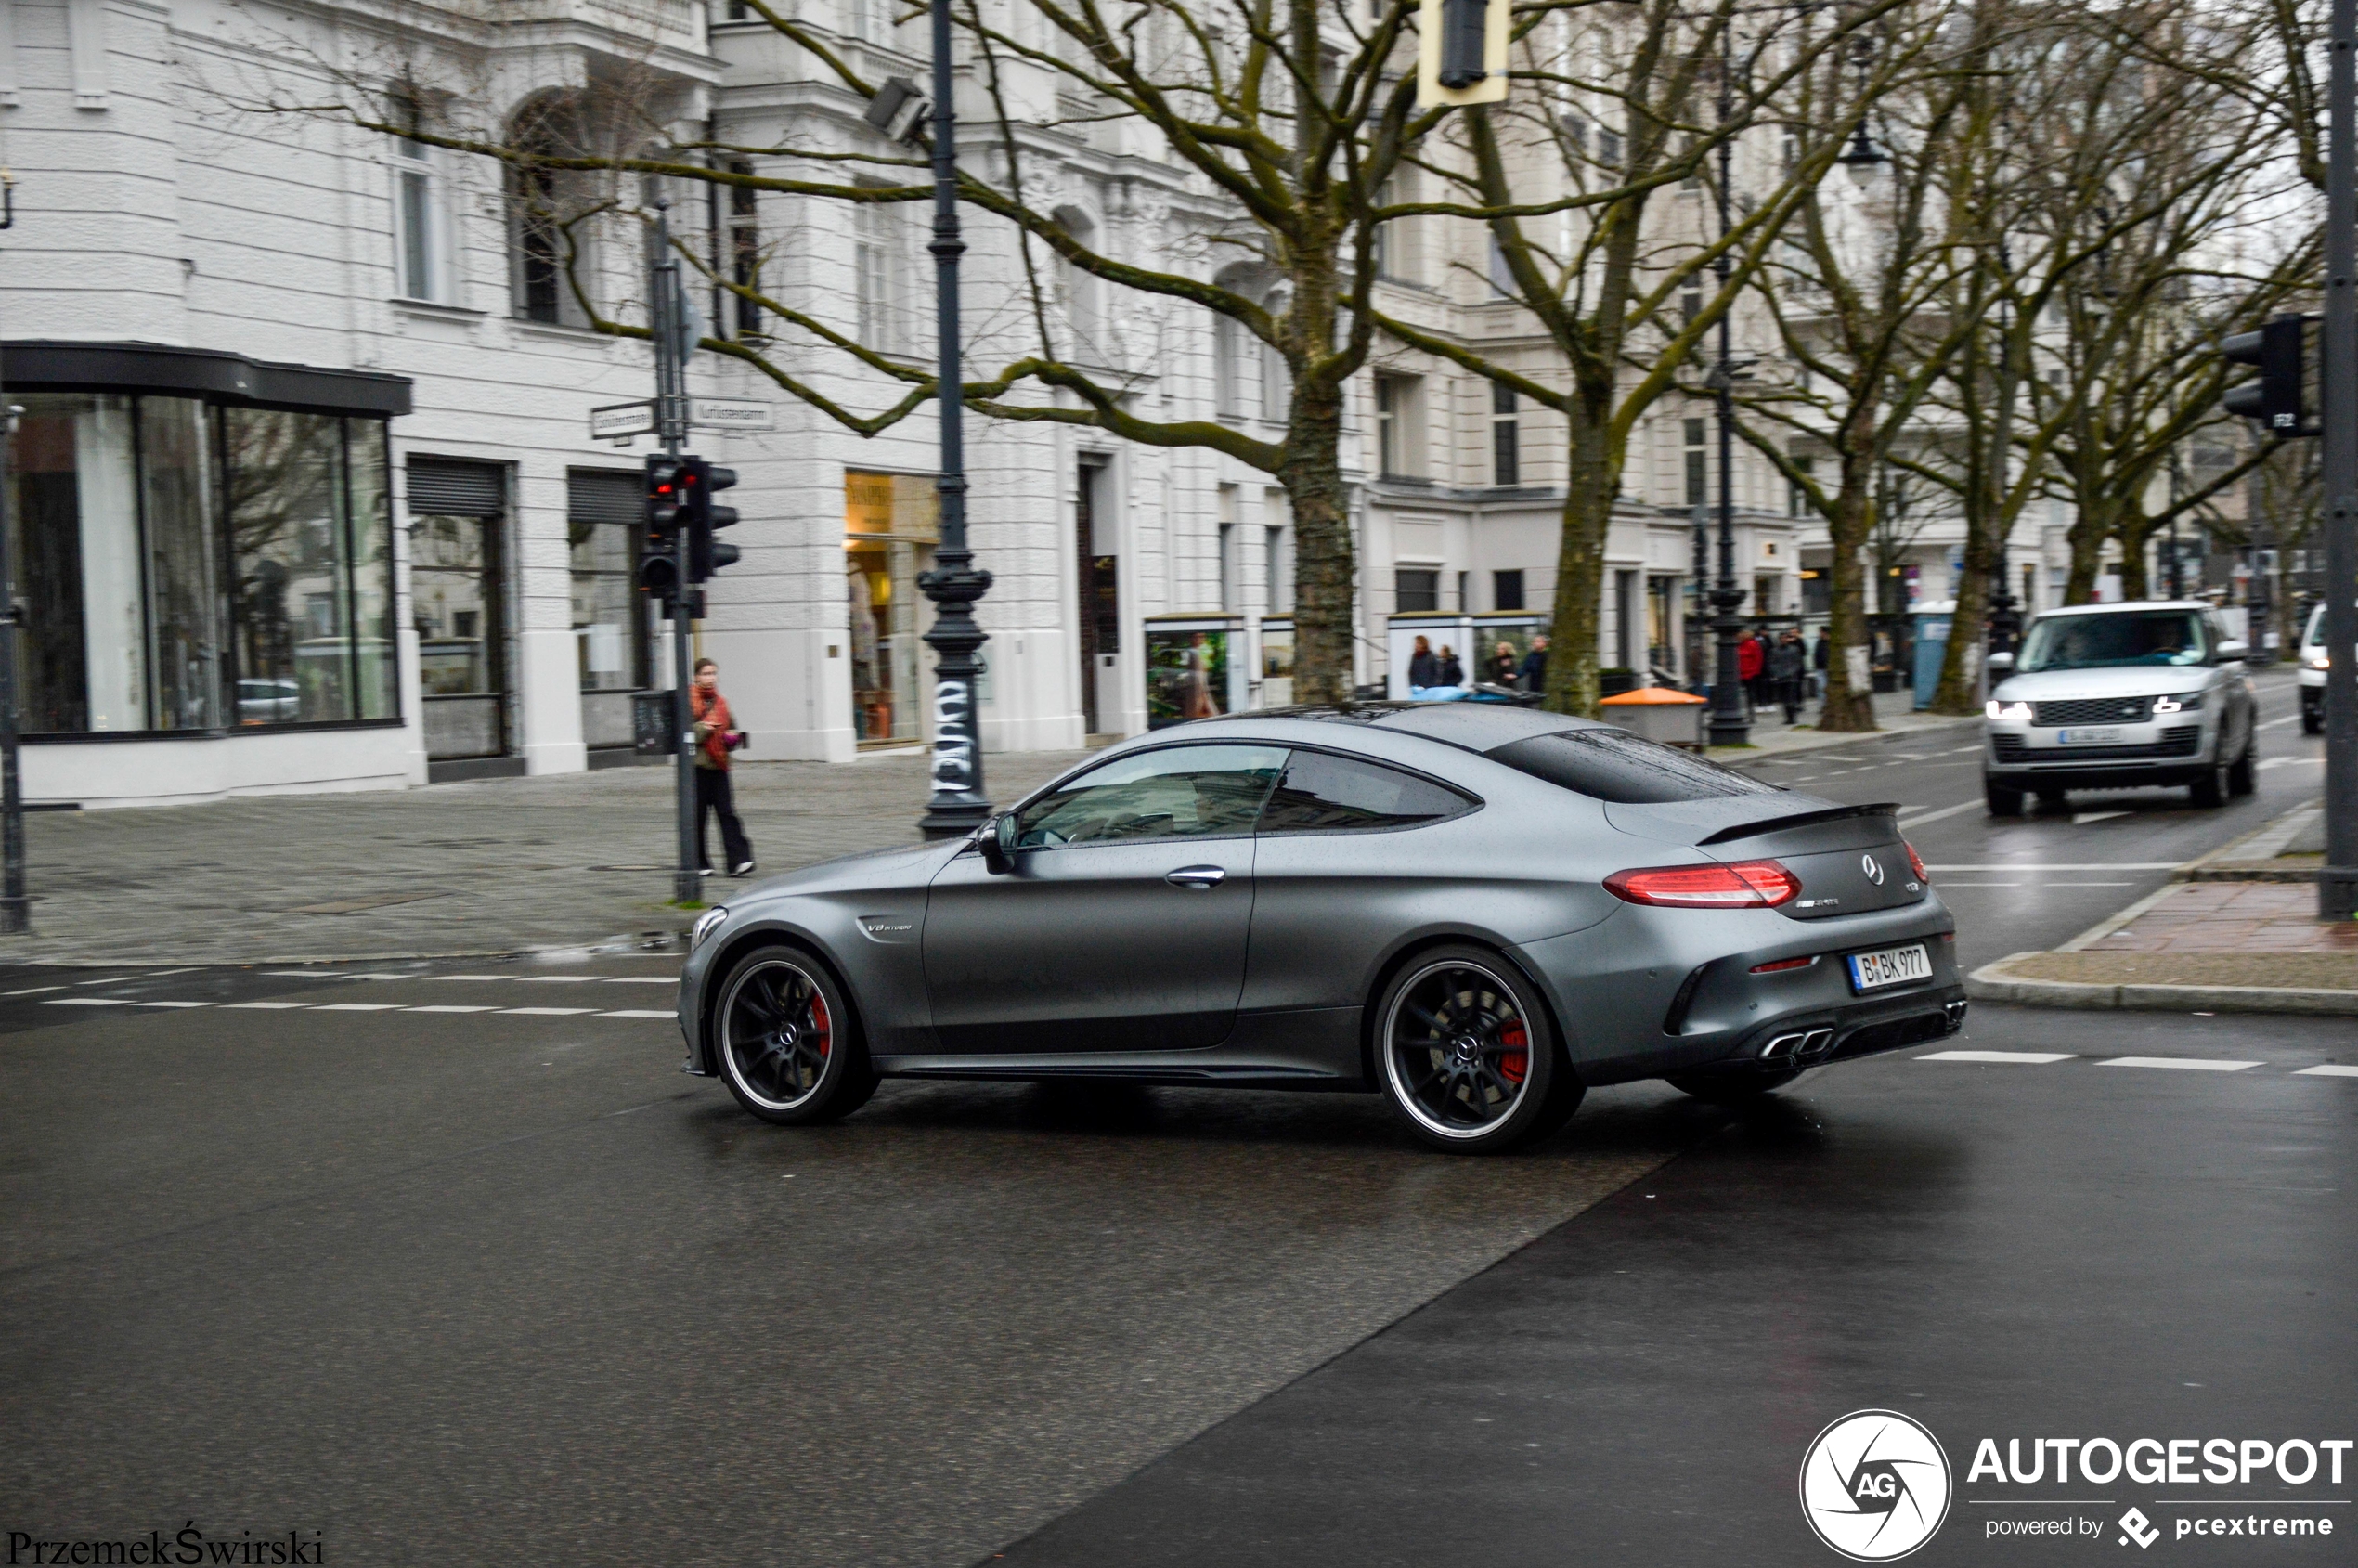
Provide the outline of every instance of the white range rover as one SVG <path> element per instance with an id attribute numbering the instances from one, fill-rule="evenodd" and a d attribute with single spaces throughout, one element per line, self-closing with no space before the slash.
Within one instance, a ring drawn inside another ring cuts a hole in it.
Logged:
<path id="1" fill-rule="evenodd" d="M 2027 793 L 2048 804 L 2061 803 L 2066 791 L 2187 784 L 2196 805 L 2215 807 L 2253 789 L 2256 696 L 2245 667 L 2246 645 L 2230 638 L 2212 606 L 2197 602 L 2141 602 L 2069 607 L 2034 618 L 2015 656 L 1992 655 L 1994 686 L 1986 709 L 1985 786 L 1991 815 L 2019 815 Z"/>

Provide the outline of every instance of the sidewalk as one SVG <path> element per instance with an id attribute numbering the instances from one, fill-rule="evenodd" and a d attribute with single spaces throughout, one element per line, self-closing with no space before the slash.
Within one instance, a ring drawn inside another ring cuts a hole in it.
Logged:
<path id="1" fill-rule="evenodd" d="M 1980 719 L 1912 712 L 1912 693 L 1905 691 L 1875 694 L 1873 704 L 1878 732 L 1825 732 L 1815 728 L 1817 705 L 1804 707 L 1799 724 L 1785 725 L 1781 708 L 1773 706 L 1756 709 L 1750 747 L 1713 746 L 1706 751 L 1713 759 L 1728 762 L 1756 760 L 1766 757 L 1858 744 L 1871 744 L 1898 735 L 1957 730 L 1980 724 Z"/>
<path id="2" fill-rule="evenodd" d="M 2015 954 L 1981 968 L 1967 979 L 1968 994 L 1979 999 L 2066 1007 L 2358 1015 L 2358 923 L 2317 920 L 2314 869 L 2321 857 L 2306 848 L 2322 820 L 2314 804 L 2285 814 L 2255 833 L 2176 871 L 2171 883 L 2053 952 Z"/>
<path id="3" fill-rule="evenodd" d="M 548 948 L 670 941 L 693 918 L 667 906 L 676 846 L 672 771 L 642 767 L 536 778 L 482 781 L 399 791 L 250 797 L 196 806 L 27 816 L 31 933 L 0 939 L 0 963 L 87 965 L 279 963 L 489 955 Z M 849 852 L 913 841 L 928 788 L 926 755 L 909 752 L 843 764 L 746 763 L 735 769 L 736 798 L 764 875 Z M 985 778 L 993 798 L 1008 799 L 1059 771 L 1081 753 L 991 754 Z M 740 883 L 708 878 L 706 899 L 719 902 Z"/>

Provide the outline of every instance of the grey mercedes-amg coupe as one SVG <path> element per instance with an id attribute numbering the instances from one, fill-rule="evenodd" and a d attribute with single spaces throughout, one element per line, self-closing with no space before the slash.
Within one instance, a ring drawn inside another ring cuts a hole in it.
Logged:
<path id="1" fill-rule="evenodd" d="M 1506 706 L 1376 705 L 1267 711 L 1162 730 L 1099 754 L 963 838 L 829 861 L 764 883 L 698 921 L 678 998 L 690 1072 L 719 1076 L 752 1115 L 784 1125 L 833 1120 L 859 1108 L 882 1076 L 1016 1080 L 1076 1079 L 1380 1093 L 1425 1142 L 1456 1152 L 1493 1152 L 1561 1126 L 1590 1086 L 1659 1076 L 1705 1100 L 1734 1099 L 1778 1088 L 1809 1068 L 1933 1040 L 1963 1025 L 1951 920 L 1886 806 L 1845 806 L 1783 790 L 1594 721 Z"/>

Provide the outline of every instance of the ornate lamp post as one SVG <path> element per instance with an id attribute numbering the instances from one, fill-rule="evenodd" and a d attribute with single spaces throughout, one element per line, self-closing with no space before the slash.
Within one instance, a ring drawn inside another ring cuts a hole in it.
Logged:
<path id="1" fill-rule="evenodd" d="M 1718 475 L 1717 584 L 1708 596 L 1716 613 L 1712 624 L 1717 648 L 1708 721 L 1708 741 L 1711 745 L 1748 745 L 1750 719 L 1746 694 L 1741 682 L 1738 641 L 1743 625 L 1737 612 L 1745 596 L 1735 577 L 1732 523 L 1733 385 L 1736 375 L 1732 348 L 1732 308 L 1728 308 L 1717 324 L 1718 354 L 1706 383 L 1714 394 L 1717 431 Z M 1733 269 L 1725 243 L 1731 227 L 1732 137 L 1724 133 L 1732 116 L 1732 27 L 1723 28 L 1717 111 L 1723 134 L 1719 148 L 1717 214 L 1722 249 L 1712 266 L 1723 296 Z"/>

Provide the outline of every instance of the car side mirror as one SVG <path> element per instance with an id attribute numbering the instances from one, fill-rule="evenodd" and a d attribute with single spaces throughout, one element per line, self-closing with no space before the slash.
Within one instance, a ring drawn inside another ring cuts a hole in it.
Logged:
<path id="1" fill-rule="evenodd" d="M 2249 650 L 2248 643 L 2239 641 L 2225 641 L 2218 645 L 2215 655 L 2216 661 L 2222 663 L 2242 661 L 2248 657 Z"/>
<path id="2" fill-rule="evenodd" d="M 1005 875 L 1011 870 L 1017 845 L 1017 823 L 1015 813 L 1011 811 L 997 815 L 983 823 L 977 836 L 977 843 L 987 872 L 991 875 Z"/>
<path id="3" fill-rule="evenodd" d="M 2012 652 L 2002 651 L 1990 653 L 1987 660 L 1987 667 L 1993 672 L 2009 672 L 2015 667 L 2015 656 Z"/>

